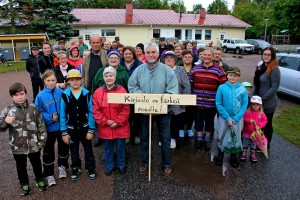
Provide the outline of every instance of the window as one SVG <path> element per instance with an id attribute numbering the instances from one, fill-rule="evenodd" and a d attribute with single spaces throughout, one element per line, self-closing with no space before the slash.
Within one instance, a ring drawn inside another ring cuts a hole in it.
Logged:
<path id="1" fill-rule="evenodd" d="M 300 63 L 299 65 L 300 61 L 300 58 L 288 57 L 285 58 L 285 63 L 284 63 L 286 68 L 294 70 L 298 71 L 297 70 L 299 69 Z"/>
<path id="2" fill-rule="evenodd" d="M 90 40 L 90 34 L 86 34 L 85 36 L 85 40 L 88 41 Z"/>
<path id="3" fill-rule="evenodd" d="M 158 38 L 160 38 L 160 29 L 153 29 L 153 37 Z"/>
<path id="4" fill-rule="evenodd" d="M 188 29 L 186 30 L 185 31 L 185 40 L 190 40 L 188 41 L 192 40 L 192 30 Z"/>
<path id="5" fill-rule="evenodd" d="M 180 29 L 175 29 L 175 38 L 179 39 L 180 40 L 181 40 L 182 34 L 182 30 Z"/>
<path id="6" fill-rule="evenodd" d="M 116 36 L 116 32 L 115 29 L 102 29 L 101 32 L 101 36 Z"/>
<path id="7" fill-rule="evenodd" d="M 73 34 L 72 37 L 78 37 L 79 35 L 79 30 L 73 30 Z"/>
<path id="8" fill-rule="evenodd" d="M 195 30 L 195 40 L 202 40 L 202 30 Z"/>
<path id="9" fill-rule="evenodd" d="M 211 30 L 205 30 L 205 40 L 211 40 Z"/>
<path id="10" fill-rule="evenodd" d="M 224 40 L 226 33 L 224 32 L 220 32 L 219 37 L 220 40 Z"/>

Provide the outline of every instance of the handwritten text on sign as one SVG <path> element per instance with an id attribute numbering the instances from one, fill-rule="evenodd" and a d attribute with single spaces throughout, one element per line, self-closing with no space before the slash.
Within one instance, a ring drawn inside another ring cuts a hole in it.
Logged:
<path id="1" fill-rule="evenodd" d="M 152 113 L 161 114 L 167 114 L 168 112 L 168 105 L 164 104 L 144 104 L 136 103 L 134 107 L 135 107 L 135 113 L 141 113 L 148 114 Z"/>
<path id="2" fill-rule="evenodd" d="M 131 104 L 140 104 L 144 105 L 148 104 L 152 104 L 178 105 L 196 105 L 196 95 L 188 95 L 168 94 L 127 94 L 121 93 L 123 94 L 108 94 L 108 103 L 112 103 Z"/>

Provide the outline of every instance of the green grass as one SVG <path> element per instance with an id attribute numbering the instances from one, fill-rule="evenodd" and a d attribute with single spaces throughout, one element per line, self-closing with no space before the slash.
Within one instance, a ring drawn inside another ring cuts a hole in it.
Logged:
<path id="1" fill-rule="evenodd" d="M 276 117 L 274 117 L 273 122 L 274 132 L 280 135 L 290 142 L 296 145 L 300 146 L 300 106 L 298 105 L 290 105 L 292 106 L 288 106 L 279 112 L 281 113 Z"/>
<path id="2" fill-rule="evenodd" d="M 0 73 L 2 73 L 14 71 L 25 70 L 26 66 L 26 62 L 24 61 L 20 62 L 8 62 L 12 65 L 5 67 L 7 66 L 4 66 L 1 62 L 0 67 Z"/>

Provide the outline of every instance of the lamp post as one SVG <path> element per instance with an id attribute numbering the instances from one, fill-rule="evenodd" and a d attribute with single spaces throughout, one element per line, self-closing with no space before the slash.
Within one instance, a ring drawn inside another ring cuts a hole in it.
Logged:
<path id="1" fill-rule="evenodd" d="M 267 36 L 267 32 L 268 20 L 270 19 L 266 18 L 265 19 L 266 23 L 265 29 L 264 40 L 266 41 Z"/>

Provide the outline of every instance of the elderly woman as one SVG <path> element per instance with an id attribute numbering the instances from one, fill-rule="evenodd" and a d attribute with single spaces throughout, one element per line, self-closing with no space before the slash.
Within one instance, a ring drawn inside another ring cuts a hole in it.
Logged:
<path id="1" fill-rule="evenodd" d="M 65 89 L 66 87 L 66 82 L 65 80 L 67 76 L 68 71 L 75 68 L 74 66 L 68 63 L 67 62 L 67 56 L 66 52 L 62 51 L 59 51 L 57 55 L 59 60 L 59 65 L 54 67 L 53 70 L 55 73 L 55 74 L 57 81 L 57 87 L 62 88 L 60 89 Z"/>
<path id="2" fill-rule="evenodd" d="M 253 95 L 257 95 L 262 98 L 264 113 L 265 113 L 268 121 L 264 129 L 264 133 L 268 141 L 268 149 L 270 149 L 270 144 L 272 137 L 273 133 L 272 120 L 274 113 L 277 107 L 278 100 L 277 93 L 280 83 L 280 71 L 278 66 L 278 62 L 276 58 L 276 50 L 272 47 L 268 47 L 263 50 L 262 59 L 263 63 L 257 67 L 254 78 L 254 91 Z"/>
<path id="3" fill-rule="evenodd" d="M 108 176 L 112 174 L 114 167 L 114 143 L 116 146 L 117 158 L 117 162 L 118 170 L 121 175 L 125 174 L 125 138 L 129 138 L 129 125 L 128 120 L 130 112 L 129 105 L 125 104 L 117 104 L 109 105 L 108 100 L 107 93 L 126 93 L 126 90 L 116 82 L 116 76 L 117 72 L 114 67 L 109 66 L 105 68 L 102 74 L 105 84 L 98 88 L 95 92 L 93 96 L 93 108 L 94 116 L 96 123 L 98 127 L 98 136 L 103 139 L 105 160 L 105 175 Z"/>
<path id="4" fill-rule="evenodd" d="M 136 56 L 140 61 L 144 63 L 146 62 L 146 58 L 144 50 L 144 45 L 142 43 L 138 43 L 136 46 Z"/>
<path id="5" fill-rule="evenodd" d="M 117 70 L 116 77 L 116 82 L 123 87 L 128 91 L 128 82 L 129 78 L 128 74 L 123 66 L 120 65 L 120 55 L 118 51 L 117 50 L 113 50 L 108 53 L 108 64 L 106 64 L 106 66 L 98 70 L 98 71 L 93 80 L 92 88 L 92 92 L 93 94 L 95 90 L 100 87 L 104 84 L 103 71 L 104 71 L 106 67 L 110 66 Z"/>
<path id="6" fill-rule="evenodd" d="M 135 48 L 128 46 L 123 49 L 123 57 L 120 64 L 121 66 L 125 67 L 126 70 L 129 76 L 130 77 L 134 71 L 139 65 L 143 64 L 140 60 L 136 58 Z M 130 134 L 130 138 L 128 138 L 126 139 L 126 143 L 129 143 L 131 139 L 134 139 L 134 144 L 139 144 L 140 142 L 140 114 L 136 113 L 134 113 L 134 106 L 132 103 L 130 106 L 130 114 L 129 121 L 131 133 Z"/>
<path id="7" fill-rule="evenodd" d="M 172 51 L 167 51 L 162 57 L 162 62 L 169 66 L 172 70 L 173 69 L 177 77 L 178 83 L 179 94 L 190 94 L 191 90 L 189 78 L 186 73 L 183 67 L 181 66 L 176 66 L 177 57 L 176 56 Z M 170 127 L 171 139 L 171 147 L 172 149 L 176 148 L 176 141 L 179 137 L 182 141 L 184 137 L 184 125 L 183 120 L 184 122 L 185 107 L 184 107 L 176 105 L 175 106 L 171 106 L 171 123 Z"/>
<path id="8" fill-rule="evenodd" d="M 190 77 L 192 89 L 192 94 L 198 95 L 197 96 L 196 108 L 195 113 L 195 129 L 197 133 L 195 144 L 195 149 L 202 149 L 203 144 L 205 149 L 205 150 L 209 150 L 211 146 L 211 135 L 214 130 L 214 118 L 217 112 L 215 99 L 217 90 L 220 85 L 226 82 L 226 76 L 223 70 L 217 66 L 213 65 L 213 50 L 210 48 L 206 48 L 203 52 L 203 61 L 201 65 L 196 65 L 190 73 Z M 204 136 L 203 130 L 206 132 Z"/>

